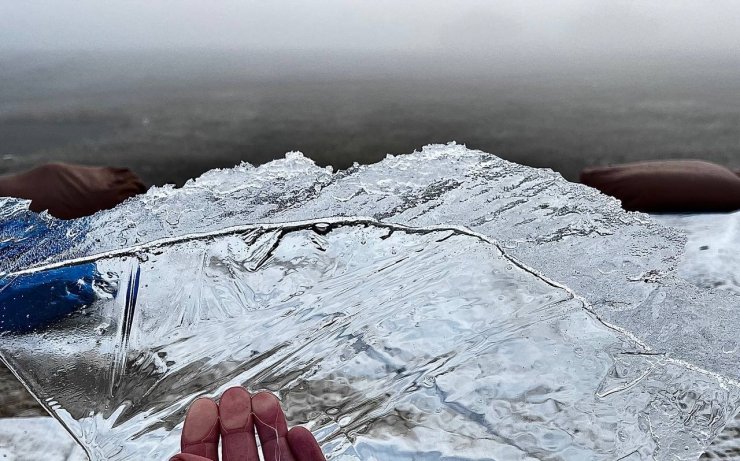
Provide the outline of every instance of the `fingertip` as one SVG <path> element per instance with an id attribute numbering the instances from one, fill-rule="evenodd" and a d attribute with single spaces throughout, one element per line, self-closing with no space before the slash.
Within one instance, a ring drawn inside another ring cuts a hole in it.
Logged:
<path id="1" fill-rule="evenodd" d="M 220 428 L 221 432 L 223 461 L 234 461 L 238 460 L 259 461 L 259 456 L 254 431 L 251 395 L 245 388 L 238 386 L 229 389 L 224 392 L 219 402 Z"/>
<path id="2" fill-rule="evenodd" d="M 212 457 L 213 446 L 217 446 L 219 439 L 219 427 L 218 408 L 215 402 L 208 398 L 198 398 L 191 405 L 187 413 L 181 437 L 181 448 L 184 453 L 189 453 L 210 458 Z"/>
<path id="3" fill-rule="evenodd" d="M 312 433 L 307 429 L 300 426 L 296 426 L 289 431 L 286 437 L 290 448 L 297 461 L 325 461 L 325 458 L 318 443 Z"/>
<path id="4" fill-rule="evenodd" d="M 261 392 L 252 397 L 252 408 L 255 415 L 266 421 L 273 420 L 278 414 L 282 412 L 279 401 L 276 396 L 268 392 Z"/>
<path id="5" fill-rule="evenodd" d="M 251 423 L 252 405 L 252 397 L 244 387 L 238 386 L 229 389 L 224 392 L 219 403 L 219 412 L 221 429 L 226 431 L 247 429 L 247 425 Z"/>
<path id="6" fill-rule="evenodd" d="M 252 410 L 255 417 L 255 424 L 257 427 L 257 431 L 263 444 L 281 437 L 285 436 L 287 432 L 287 423 L 279 401 L 273 394 L 266 392 L 261 392 L 252 397 Z"/>
<path id="7" fill-rule="evenodd" d="M 183 436 L 188 439 L 197 440 L 201 440 L 211 435 L 213 424 L 218 422 L 218 408 L 215 402 L 209 398 L 202 397 L 197 399 L 193 402 L 188 410 L 185 421 L 185 426 L 183 430 Z"/>
<path id="8" fill-rule="evenodd" d="M 295 426 L 288 431 L 288 438 L 298 440 L 308 439 L 315 440 L 313 434 L 309 430 L 302 426 Z"/>

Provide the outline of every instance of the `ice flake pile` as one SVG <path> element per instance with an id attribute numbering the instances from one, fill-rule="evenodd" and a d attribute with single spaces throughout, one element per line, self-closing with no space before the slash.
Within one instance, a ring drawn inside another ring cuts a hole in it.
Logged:
<path id="1" fill-rule="evenodd" d="M 683 278 L 684 234 L 657 224 L 645 215 L 623 212 L 616 201 L 552 173 L 511 163 L 452 143 L 337 173 L 318 167 L 298 153 L 257 168 L 245 164 L 230 170 L 214 170 L 178 189 L 160 188 L 93 217 L 66 223 L 26 211 L 25 203 L 7 199 L 1 208 L 0 356 L 84 447 L 92 459 L 165 459 L 177 451 L 184 409 L 199 395 L 215 396 L 234 384 L 277 392 L 293 424 L 306 424 L 317 436 L 329 460 L 648 459 L 695 459 L 733 416 L 740 402 L 736 325 L 740 324 L 740 296 L 732 290 L 715 290 Z"/>

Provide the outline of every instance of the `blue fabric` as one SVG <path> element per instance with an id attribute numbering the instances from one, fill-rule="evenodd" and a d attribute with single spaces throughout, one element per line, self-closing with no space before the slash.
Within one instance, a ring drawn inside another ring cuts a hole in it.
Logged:
<path id="1" fill-rule="evenodd" d="M 80 255 L 68 252 L 74 245 L 84 239 L 89 222 L 87 218 L 69 221 L 55 219 L 49 216 L 43 216 L 27 210 L 25 202 L 16 199 L 0 197 L 0 272 L 12 272 L 50 261 L 56 255 L 64 254 L 64 258 L 72 258 Z"/>
<path id="2" fill-rule="evenodd" d="M 91 285 L 98 274 L 94 263 L 88 263 L 19 276 L 0 275 L 0 332 L 24 333 L 44 328 L 66 317 L 94 301 L 97 297 Z M 84 238 L 87 221 L 83 219 L 74 221 L 64 221 L 42 216 L 28 210 L 26 201 L 8 198 L 0 200 L 0 271 L 13 272 L 46 260 L 51 256 L 67 250 L 78 239 Z"/>
<path id="3" fill-rule="evenodd" d="M 92 303 L 97 298 L 92 284 L 97 275 L 96 264 L 89 263 L 0 279 L 0 332 L 24 333 L 41 329 L 69 316 L 83 307 Z"/>

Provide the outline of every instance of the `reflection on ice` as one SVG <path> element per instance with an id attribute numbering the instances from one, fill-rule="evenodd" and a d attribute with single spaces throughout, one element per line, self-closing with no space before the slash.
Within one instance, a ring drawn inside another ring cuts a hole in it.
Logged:
<path id="1" fill-rule="evenodd" d="M 732 334 L 738 297 L 699 289 L 672 274 L 684 244 L 680 234 L 654 225 L 645 215 L 623 213 L 615 202 L 587 188 L 567 183 L 552 173 L 511 164 L 491 156 L 451 145 L 333 175 L 297 155 L 258 169 L 247 166 L 208 174 L 179 191 L 160 190 L 89 219 L 61 224 L 14 208 L 0 227 L 0 235 L 16 244 L 1 264 L 0 321 L 6 319 L 0 350 L 2 357 L 96 459 L 162 459 L 176 451 L 183 413 L 195 396 L 216 394 L 236 383 L 276 392 L 287 403 L 291 421 L 314 429 L 330 459 L 393 460 L 420 459 L 696 459 L 738 406 L 736 355 L 718 352 Z M 34 302 L 57 306 L 54 316 L 35 317 Z M 38 245 L 55 235 L 46 251 Z M 28 322 L 13 316 L 26 311 Z"/>

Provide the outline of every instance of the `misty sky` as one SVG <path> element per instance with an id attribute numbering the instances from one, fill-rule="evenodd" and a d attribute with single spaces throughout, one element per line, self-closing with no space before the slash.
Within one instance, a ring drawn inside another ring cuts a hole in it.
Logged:
<path id="1" fill-rule="evenodd" d="M 361 50 L 398 51 L 425 53 L 515 54 L 560 52 L 579 53 L 620 52 L 630 54 L 666 53 L 732 55 L 740 48 L 740 2 L 733 0 L 639 0 L 488 0 L 369 0 L 223 1 L 169 0 L 58 0 L 54 1 L 0 0 L 0 49 L 95 50 L 196 48 L 217 49 Z"/>

